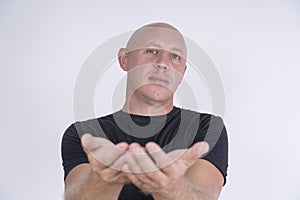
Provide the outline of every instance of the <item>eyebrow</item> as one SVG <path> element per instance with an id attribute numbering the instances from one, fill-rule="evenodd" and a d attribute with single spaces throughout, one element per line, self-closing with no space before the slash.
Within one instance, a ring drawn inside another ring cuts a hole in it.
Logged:
<path id="1" fill-rule="evenodd" d="M 161 45 L 153 43 L 154 42 L 151 42 L 145 46 L 147 47 L 151 46 L 156 47 L 160 49 L 164 49 L 161 47 Z M 181 55 L 184 55 L 182 50 L 176 47 L 172 47 L 171 49 L 172 51 L 176 51 L 181 53 Z"/>

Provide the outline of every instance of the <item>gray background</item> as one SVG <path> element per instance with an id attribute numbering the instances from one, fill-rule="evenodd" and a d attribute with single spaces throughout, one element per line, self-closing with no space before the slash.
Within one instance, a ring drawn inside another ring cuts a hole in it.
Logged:
<path id="1" fill-rule="evenodd" d="M 0 51 L 1 71 L 0 76 L 1 105 L 1 132 L 0 199 L 42 199 L 47 200 L 62 199 L 63 189 L 63 173 L 61 165 L 60 150 L 61 137 L 65 129 L 74 121 L 72 104 L 73 92 L 76 78 L 83 63 L 90 53 L 102 43 L 113 36 L 136 28 L 148 22 L 165 21 L 177 26 L 183 33 L 203 47 L 215 63 L 223 81 L 226 97 L 226 112 L 224 120 L 228 128 L 230 143 L 230 164 L 228 180 L 220 199 L 225 200 L 245 199 L 300 199 L 300 193 L 298 189 L 300 184 L 299 127 L 300 95 L 298 90 L 300 83 L 299 75 L 300 29 L 300 1 L 233 1 L 157 1 L 124 1 L 110 0 L 105 3 L 100 1 L 26 1 L 0 0 Z M 101 91 L 97 90 L 95 97 L 95 108 L 98 116 L 111 111 L 111 107 L 101 101 Z M 209 92 L 204 87 L 202 94 L 196 92 L 203 107 L 201 111 L 210 112 Z M 100 80 L 98 89 L 102 87 Z M 112 76 L 110 80 L 118 79 Z M 119 71 L 120 77 L 124 75 Z"/>

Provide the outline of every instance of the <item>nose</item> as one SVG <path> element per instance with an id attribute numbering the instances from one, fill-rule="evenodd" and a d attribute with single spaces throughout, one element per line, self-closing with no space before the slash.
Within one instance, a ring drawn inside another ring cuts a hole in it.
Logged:
<path id="1" fill-rule="evenodd" d="M 168 68 L 168 66 L 164 64 L 160 63 L 157 63 L 156 66 L 156 68 L 160 70 L 160 69 L 167 70 Z"/>
<path id="2" fill-rule="evenodd" d="M 166 52 L 162 52 L 159 56 L 158 54 L 158 58 L 156 62 L 156 68 L 160 70 L 160 69 L 167 70 L 169 69 L 170 62 L 169 58 L 170 60 L 168 53 Z"/>

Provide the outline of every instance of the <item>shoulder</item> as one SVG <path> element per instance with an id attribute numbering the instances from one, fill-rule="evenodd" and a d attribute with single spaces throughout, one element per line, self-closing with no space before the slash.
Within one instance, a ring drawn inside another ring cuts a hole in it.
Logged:
<path id="1" fill-rule="evenodd" d="M 182 116 L 191 119 L 192 117 L 192 119 L 196 118 L 200 120 L 200 124 L 206 124 L 213 123 L 224 124 L 223 120 L 221 116 L 219 116 L 212 114 L 204 112 L 197 111 L 184 108 L 180 108 L 176 107 L 176 109 L 180 110 Z"/>
<path id="2" fill-rule="evenodd" d="M 104 136 L 103 134 L 102 125 L 105 124 L 109 123 L 113 121 L 113 114 L 110 114 L 96 118 L 86 119 L 88 120 L 77 121 L 71 124 L 66 130 L 64 135 L 70 136 L 72 135 L 74 136 L 75 135 L 80 137 L 84 134 L 88 133 L 95 136 Z"/>

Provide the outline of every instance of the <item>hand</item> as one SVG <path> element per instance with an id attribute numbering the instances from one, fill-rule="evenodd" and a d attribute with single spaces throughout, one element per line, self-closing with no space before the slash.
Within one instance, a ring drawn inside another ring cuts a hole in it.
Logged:
<path id="1" fill-rule="evenodd" d="M 112 184 L 124 184 L 129 182 L 129 180 L 125 174 L 120 170 L 125 161 L 122 159 L 122 157 L 128 149 L 129 145 L 124 142 L 119 143 L 115 145 L 108 140 L 100 137 L 94 137 L 89 134 L 84 134 L 81 139 L 83 149 L 86 153 L 89 160 L 92 171 L 100 177 L 105 183 Z"/>
<path id="2" fill-rule="evenodd" d="M 136 143 L 131 144 L 128 151 L 130 154 L 123 155 L 126 157 L 126 163 L 124 164 L 122 169 L 126 174 L 129 180 L 143 191 L 148 192 L 153 194 L 167 191 L 172 192 L 176 186 L 176 184 L 183 184 L 183 177 L 186 172 L 197 160 L 201 156 L 208 151 L 208 144 L 205 142 L 199 142 L 195 144 L 189 149 L 177 150 L 171 152 L 167 154 L 155 143 L 150 142 L 146 144 L 145 149 Z"/>

